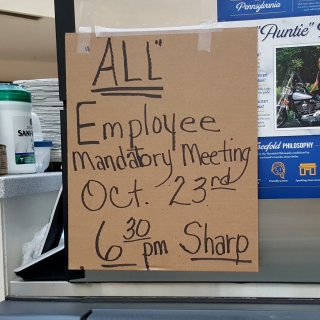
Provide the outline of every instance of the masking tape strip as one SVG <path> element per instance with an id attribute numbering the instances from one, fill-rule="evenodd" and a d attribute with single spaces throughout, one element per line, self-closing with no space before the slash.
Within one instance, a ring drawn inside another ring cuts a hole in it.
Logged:
<path id="1" fill-rule="evenodd" d="M 203 23 L 203 25 L 208 25 L 209 27 L 207 28 L 205 28 L 199 31 L 198 42 L 198 51 L 205 51 L 210 52 L 211 48 L 211 36 L 212 28 L 210 28 L 211 25 L 212 27 L 212 23 L 208 21 L 208 22 Z"/>
<path id="2" fill-rule="evenodd" d="M 124 28 L 112 28 L 97 26 L 95 26 L 95 33 L 96 37 L 122 36 L 139 35 L 167 34 L 180 34 L 197 33 L 211 31 L 209 32 L 223 31 L 223 24 L 218 24 L 215 26 L 212 25 L 212 22 L 208 22 L 200 25 L 196 25 L 179 27 L 174 27 L 152 28 L 130 28 L 132 29 Z"/>
<path id="3" fill-rule="evenodd" d="M 200 17 L 200 25 L 204 27 L 204 28 L 200 30 L 198 40 L 198 51 L 206 51 L 210 52 L 211 48 L 211 35 L 212 29 L 217 22 L 216 13 L 217 9 L 217 5 L 216 0 L 202 0 L 201 2 Z"/>
<path id="4" fill-rule="evenodd" d="M 80 17 L 78 35 L 78 41 L 77 52 L 80 53 L 89 53 L 90 51 L 90 39 L 92 30 L 93 22 L 92 14 L 93 12 L 93 4 L 85 1 L 81 1 L 80 6 Z"/>

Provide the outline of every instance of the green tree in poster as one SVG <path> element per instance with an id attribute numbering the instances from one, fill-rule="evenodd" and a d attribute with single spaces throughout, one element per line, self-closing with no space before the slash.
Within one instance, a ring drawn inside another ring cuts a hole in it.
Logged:
<path id="1" fill-rule="evenodd" d="M 277 87 L 281 86 L 283 80 L 288 70 L 292 70 L 299 74 L 301 78 L 304 82 L 313 83 L 315 80 L 318 69 L 318 60 L 320 57 L 320 46 L 303 46 L 299 47 L 285 47 L 276 49 L 276 73 Z"/>

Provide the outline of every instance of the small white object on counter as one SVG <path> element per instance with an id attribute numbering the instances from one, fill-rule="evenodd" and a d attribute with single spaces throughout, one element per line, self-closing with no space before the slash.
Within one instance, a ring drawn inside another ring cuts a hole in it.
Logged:
<path id="1" fill-rule="evenodd" d="M 43 173 L 48 167 L 50 163 L 50 157 L 51 149 L 53 145 L 52 141 L 48 140 L 43 141 L 43 135 L 39 118 L 36 113 L 32 112 L 32 122 L 33 128 L 34 142 L 34 146 L 36 162 L 36 172 L 39 173 Z"/>
<path id="2" fill-rule="evenodd" d="M 22 261 L 22 266 L 27 264 L 28 263 L 29 263 L 40 256 L 40 250 L 42 242 L 44 238 L 44 236 L 47 230 L 48 224 L 35 234 L 33 239 L 29 242 L 25 242 L 22 247 L 23 260 Z"/>
<path id="3" fill-rule="evenodd" d="M 33 131 L 34 141 L 43 141 L 43 134 L 42 132 L 40 120 L 37 114 L 33 112 L 31 113 L 32 117 L 32 121 Z"/>
<path id="4" fill-rule="evenodd" d="M 50 153 L 52 146 L 52 141 L 44 140 L 46 141 L 34 141 L 34 145 L 36 162 L 36 172 L 39 173 L 43 173 L 48 167 L 50 163 Z"/>

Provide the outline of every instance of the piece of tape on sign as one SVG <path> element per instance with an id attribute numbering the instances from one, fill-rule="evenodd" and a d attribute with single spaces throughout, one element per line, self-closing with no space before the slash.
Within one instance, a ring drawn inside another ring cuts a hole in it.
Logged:
<path id="1" fill-rule="evenodd" d="M 80 16 L 78 34 L 78 41 L 77 52 L 80 53 L 89 53 L 90 51 L 90 40 L 92 29 L 93 24 L 93 20 L 92 16 L 93 14 L 93 4 L 85 1 L 81 1 L 80 6 Z"/>
<path id="2" fill-rule="evenodd" d="M 198 41 L 198 51 L 206 51 L 210 52 L 211 48 L 211 34 L 214 30 L 212 29 L 217 22 L 216 13 L 216 8 L 217 6 L 216 1 L 208 0 L 202 0 L 201 2 L 200 13 L 200 25 Z"/>
<path id="3" fill-rule="evenodd" d="M 201 23 L 201 27 L 203 24 L 204 28 L 199 30 L 198 43 L 198 51 L 206 51 L 210 52 L 211 48 L 211 36 L 212 28 L 211 30 L 212 23 L 210 22 L 206 22 L 202 24 Z"/>

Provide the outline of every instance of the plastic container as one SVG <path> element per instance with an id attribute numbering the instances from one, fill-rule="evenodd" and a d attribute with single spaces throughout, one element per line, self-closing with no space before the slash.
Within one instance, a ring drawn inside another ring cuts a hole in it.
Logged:
<path id="1" fill-rule="evenodd" d="M 32 111 L 31 98 L 31 94 L 19 85 L 15 84 L 0 84 L 0 144 L 6 145 L 8 172 L 9 174 L 32 173 L 36 172 L 36 165 L 34 147 L 33 132 L 31 112 Z"/>
<path id="2" fill-rule="evenodd" d="M 42 173 L 48 168 L 50 161 L 50 155 L 51 149 L 53 145 L 52 141 L 46 140 L 42 141 L 34 141 L 35 152 L 36 162 L 36 172 L 38 173 Z"/>
<path id="3" fill-rule="evenodd" d="M 34 141 L 43 141 L 43 135 L 39 118 L 37 114 L 33 112 L 32 113 L 32 119 L 33 131 Z"/>
<path id="4" fill-rule="evenodd" d="M 41 124 L 38 116 L 36 113 L 32 112 L 33 133 L 34 137 L 35 156 L 36 160 L 36 172 L 38 173 L 42 173 L 48 168 L 50 161 L 51 149 L 53 145 L 53 142 L 49 140 L 43 140 L 43 135 L 41 127 Z"/>

